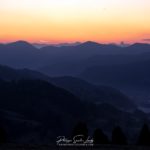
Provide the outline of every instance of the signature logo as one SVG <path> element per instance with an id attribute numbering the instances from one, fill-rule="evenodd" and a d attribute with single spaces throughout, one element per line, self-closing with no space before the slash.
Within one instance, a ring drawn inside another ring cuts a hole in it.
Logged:
<path id="1" fill-rule="evenodd" d="M 89 135 L 86 139 L 84 135 L 77 135 L 75 136 L 71 139 L 66 138 L 65 136 L 61 136 L 57 137 L 56 144 L 59 146 L 93 146 L 93 140 Z"/>

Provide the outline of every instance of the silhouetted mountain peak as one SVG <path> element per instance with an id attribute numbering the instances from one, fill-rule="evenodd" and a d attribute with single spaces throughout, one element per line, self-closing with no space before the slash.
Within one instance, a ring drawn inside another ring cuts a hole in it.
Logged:
<path id="1" fill-rule="evenodd" d="M 19 40 L 21 41 L 18 41 L 7 44 L 8 46 L 15 47 L 28 48 L 33 48 L 35 47 L 31 44 L 25 41 Z"/>
<path id="2" fill-rule="evenodd" d="M 135 48 L 148 47 L 150 46 L 150 44 L 144 43 L 135 43 L 129 47 L 133 48 L 134 47 Z"/>
<path id="3" fill-rule="evenodd" d="M 80 45 L 81 46 L 98 46 L 103 45 L 92 41 L 87 41 Z"/>

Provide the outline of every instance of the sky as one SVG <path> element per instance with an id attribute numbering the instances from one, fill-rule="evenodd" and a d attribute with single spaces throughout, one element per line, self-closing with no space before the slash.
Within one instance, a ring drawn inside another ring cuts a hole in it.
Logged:
<path id="1" fill-rule="evenodd" d="M 72 42 L 95 41 L 101 43 L 117 43 L 123 41 L 130 43 L 139 42 L 150 42 L 150 0 L 0 0 L 0 42 L 8 42 L 20 40 L 25 40 L 30 42 L 47 43 L 59 43 Z"/>

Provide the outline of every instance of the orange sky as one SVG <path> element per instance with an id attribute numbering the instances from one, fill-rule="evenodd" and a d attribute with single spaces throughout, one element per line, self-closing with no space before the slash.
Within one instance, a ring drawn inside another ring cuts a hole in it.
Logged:
<path id="1" fill-rule="evenodd" d="M 24 40 L 32 42 L 37 42 L 60 43 L 64 42 L 85 41 L 89 40 L 106 43 L 124 41 L 127 42 L 138 42 L 143 40 L 141 39 L 150 39 L 150 0 L 0 0 L 0 42 L 6 42 L 20 40 Z"/>

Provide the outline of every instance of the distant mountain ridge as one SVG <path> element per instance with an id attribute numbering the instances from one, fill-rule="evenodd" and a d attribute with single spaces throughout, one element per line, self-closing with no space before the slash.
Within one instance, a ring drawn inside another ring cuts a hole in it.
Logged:
<path id="1" fill-rule="evenodd" d="M 90 79 L 97 82 L 105 84 L 105 83 L 110 84 L 108 83 L 117 84 L 127 84 L 131 83 L 136 86 L 137 85 L 150 86 L 150 73 L 149 68 L 150 64 L 150 60 L 144 60 L 146 61 L 142 61 L 125 64 L 117 65 L 118 64 L 113 65 L 97 66 L 93 66 L 84 71 L 81 75 L 82 76 L 90 80 Z"/>
<path id="2" fill-rule="evenodd" d="M 11 67 L 0 65 L 0 79 L 7 81 L 17 80 L 28 79 L 39 79 L 43 80 L 41 79 L 45 80 L 50 78 L 49 77 L 39 72 L 27 69 L 12 69 Z"/>
<path id="3" fill-rule="evenodd" d="M 96 104 L 100 104 L 105 103 L 109 104 L 125 111 L 132 110 L 136 109 L 136 105 L 125 95 L 120 92 L 120 91 L 110 87 L 101 85 L 97 86 L 93 84 L 87 82 L 78 78 L 70 77 L 56 77 L 58 78 L 53 78 L 51 79 L 51 83 L 55 84 L 55 85 L 65 89 L 69 91 L 80 98 L 82 100 L 87 102 L 91 102 Z"/>
<path id="4" fill-rule="evenodd" d="M 107 103 L 113 105 L 118 108 L 126 111 L 132 109 L 130 110 L 134 110 L 136 107 L 136 105 L 126 96 L 119 91 L 115 89 L 109 87 L 103 86 L 97 86 L 93 84 L 91 84 L 83 80 L 73 77 L 62 77 L 54 78 L 45 75 L 39 72 L 27 69 L 23 69 L 19 70 L 17 69 L 13 69 L 9 67 L 0 65 L 0 79 L 7 81 L 11 81 L 28 80 L 43 80 L 53 84 L 58 87 L 62 88 L 68 91 L 79 98 L 80 99 L 85 102 L 91 102 L 96 104 Z"/>
<path id="5" fill-rule="evenodd" d="M 7 46 L 14 47 L 18 48 L 16 47 L 24 48 L 28 48 L 26 47 L 30 48 L 34 48 L 35 47 L 31 44 L 25 41 L 18 41 L 14 42 L 5 44 Z"/>
<path id="6" fill-rule="evenodd" d="M 79 77 L 84 71 L 83 79 L 87 78 L 87 77 L 91 80 L 95 80 L 95 83 L 103 84 L 107 84 L 114 87 L 119 89 L 126 88 L 125 93 L 132 98 L 141 100 L 142 101 L 147 101 L 149 98 L 149 87 L 149 72 L 150 48 L 150 44 L 136 43 L 127 47 L 122 47 L 111 44 L 101 44 L 90 41 L 81 44 L 76 46 L 63 46 L 61 47 L 49 46 L 38 49 L 34 47 L 29 43 L 23 41 L 19 41 L 9 44 L 4 44 L 0 45 L 0 64 L 9 66 L 15 68 L 20 69 L 27 68 L 31 70 L 36 70 L 45 74 L 52 77 L 69 76 Z M 117 87 L 113 84 L 108 84 L 111 82 L 118 83 L 122 85 L 123 81 L 126 83 L 126 87 L 118 86 Z M 93 75 L 96 74 L 97 71 L 97 75 L 94 79 Z M 133 80 L 135 87 L 131 86 L 131 82 L 133 85 Z M 132 90 L 126 90 L 132 87 Z M 147 102 L 143 105 L 147 106 Z M 90 69 L 94 67 L 96 69 Z M 117 74 L 121 74 L 120 76 Z M 102 68 L 102 70 L 99 69 Z"/>
<path id="7" fill-rule="evenodd" d="M 78 76 L 81 78 L 90 82 L 98 84 L 103 84 L 109 86 L 115 87 L 115 88 L 119 89 L 134 100 L 140 107 L 147 111 L 150 111 L 150 105 L 149 101 L 150 93 L 149 95 L 150 87 L 150 73 L 149 68 L 150 64 L 150 60 L 143 60 L 145 61 L 131 62 L 133 63 L 123 64 L 118 65 L 116 64 L 100 66 L 93 66 L 87 69 L 82 73 Z"/>
<path id="8" fill-rule="evenodd" d="M 106 58 L 105 60 L 112 55 L 112 57 L 117 57 L 117 60 L 120 57 L 125 57 L 121 55 L 129 55 L 130 59 L 136 60 L 135 59 L 133 55 L 137 54 L 150 53 L 150 45 L 148 44 L 136 44 L 126 47 L 121 47 L 116 45 L 110 44 L 101 44 L 94 42 L 90 41 L 72 46 L 71 45 L 67 46 L 55 47 L 57 46 L 48 46 L 40 48 L 40 49 L 35 47 L 31 44 L 25 41 L 18 41 L 11 43 L 5 44 L 0 45 L 0 64 L 7 65 L 16 68 L 25 68 L 36 69 L 43 72 L 53 76 L 75 75 L 80 73 L 88 67 L 92 65 L 93 60 L 89 59 L 95 56 L 100 56 Z M 146 54 L 146 56 L 141 56 L 144 57 L 149 57 L 150 59 L 150 54 Z M 125 58 L 125 62 L 128 61 L 128 56 Z"/>

